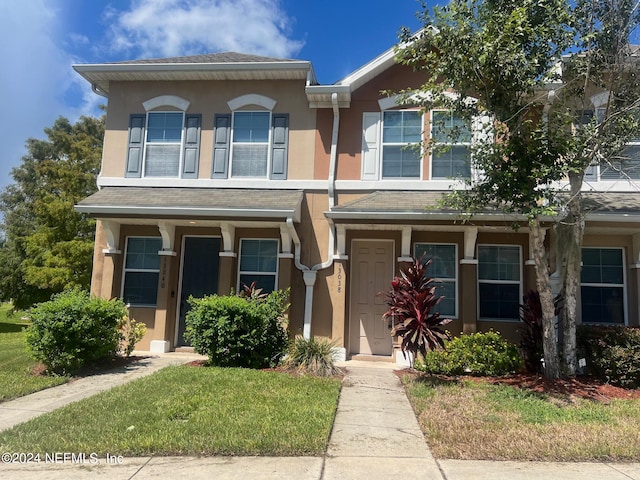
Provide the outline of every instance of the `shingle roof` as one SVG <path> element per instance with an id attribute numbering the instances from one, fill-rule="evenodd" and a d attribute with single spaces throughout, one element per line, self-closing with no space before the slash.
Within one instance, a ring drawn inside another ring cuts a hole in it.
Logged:
<path id="1" fill-rule="evenodd" d="M 220 53 L 214 53 L 186 56 L 146 59 L 139 59 L 126 61 L 110 62 L 114 64 L 181 64 L 226 63 L 258 63 L 281 62 L 295 62 L 299 60 L 288 59 L 284 59 L 232 52 L 222 52 Z"/>
<path id="2" fill-rule="evenodd" d="M 160 187 L 106 187 L 76 204 L 76 210 L 100 217 L 117 215 L 142 216 L 162 216 L 185 217 L 197 216 L 210 217 L 235 217 L 282 218 L 291 216 L 298 217 L 303 192 L 295 190 L 263 190 Z"/>
<path id="3" fill-rule="evenodd" d="M 441 207 L 439 202 L 448 191 L 377 191 L 354 200 L 333 207 L 328 216 L 333 217 L 348 218 L 351 214 L 354 218 L 359 215 L 376 215 L 390 219 L 396 218 L 403 215 L 414 217 L 420 215 L 426 219 L 432 216 L 445 216 L 452 217 L 464 213 L 453 209 Z M 585 210 L 592 216 L 597 216 L 599 220 L 603 220 L 608 215 L 636 217 L 640 223 L 640 192 L 583 192 Z M 477 214 L 496 215 L 503 213 L 498 209 L 487 207 Z"/>

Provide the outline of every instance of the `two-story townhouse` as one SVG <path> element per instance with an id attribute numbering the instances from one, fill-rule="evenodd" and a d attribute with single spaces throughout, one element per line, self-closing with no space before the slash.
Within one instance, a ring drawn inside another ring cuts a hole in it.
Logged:
<path id="1" fill-rule="evenodd" d="M 265 290 L 291 287 L 290 333 L 332 338 L 344 357 L 358 355 L 393 360 L 397 352 L 382 315 L 387 308 L 380 293 L 388 290 L 390 279 L 412 255 L 434 257 L 431 269 L 445 298 L 439 306 L 441 314 L 455 319 L 449 326 L 452 333 L 497 330 L 518 341 L 518 307 L 525 292 L 536 287 L 534 266 L 526 223 L 490 209 L 462 223 L 459 213 L 438 207 L 442 193 L 462 185 L 454 178 L 471 176 L 469 145 L 474 139 L 474 129 L 442 109 L 423 114 L 381 93 L 421 85 L 418 74 L 396 63 L 391 49 L 333 85 L 318 85 L 310 62 L 275 59 L 229 53 L 73 67 L 108 101 L 102 170 L 98 179 L 100 190 L 76 207 L 98 219 L 91 293 L 104 297 L 121 297 L 131 305 L 132 315 L 149 329 L 139 348 L 163 352 L 183 346 L 184 319 L 189 295 L 226 294 L 254 281 Z M 584 239 L 581 312 L 583 322 L 638 325 L 638 296 L 640 265 L 640 199 L 628 177 L 638 178 L 637 155 L 623 174 L 595 167 L 586 185 L 590 210 Z M 445 144 L 449 128 L 464 131 L 455 144 L 443 151 L 423 152 L 407 147 L 427 137 Z M 523 223 L 517 233 L 512 227 L 514 220 Z M 553 254 L 553 238 L 546 239 Z"/>

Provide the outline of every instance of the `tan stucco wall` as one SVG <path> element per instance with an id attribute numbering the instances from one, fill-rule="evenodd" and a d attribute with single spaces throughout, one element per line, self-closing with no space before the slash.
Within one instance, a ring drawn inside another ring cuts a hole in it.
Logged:
<path id="1" fill-rule="evenodd" d="M 258 82 L 240 81 L 230 82 L 187 81 L 183 82 L 111 82 L 104 145 L 102 170 L 101 175 L 105 177 L 124 177 L 128 137 L 129 115 L 135 113 L 145 113 L 143 102 L 161 95 L 174 95 L 190 101 L 190 105 L 186 113 L 202 114 L 199 177 L 205 179 L 210 178 L 213 152 L 213 127 L 215 113 L 231 113 L 227 102 L 237 97 L 248 94 L 264 95 L 277 101 L 274 113 L 289 113 L 288 179 L 310 179 L 314 173 L 313 153 L 315 149 L 316 121 L 316 111 L 309 108 L 304 89 L 304 82 L 294 81 L 268 81 Z M 156 110 L 167 110 L 161 107 Z"/>

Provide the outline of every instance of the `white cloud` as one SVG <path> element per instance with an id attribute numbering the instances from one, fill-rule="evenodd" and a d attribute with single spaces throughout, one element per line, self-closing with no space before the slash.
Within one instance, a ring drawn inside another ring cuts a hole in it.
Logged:
<path id="1" fill-rule="evenodd" d="M 288 38 L 291 19 L 281 7 L 280 0 L 138 0 L 133 2 L 130 10 L 120 12 L 112 9 L 106 12 L 112 24 L 110 31 L 111 48 L 115 51 L 124 52 L 135 57 L 162 57 L 228 51 L 284 58 L 294 57 L 305 43 Z"/>

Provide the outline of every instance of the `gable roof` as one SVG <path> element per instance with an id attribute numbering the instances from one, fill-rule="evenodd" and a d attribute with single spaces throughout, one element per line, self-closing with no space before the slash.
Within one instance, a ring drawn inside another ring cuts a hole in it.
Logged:
<path id="1" fill-rule="evenodd" d="M 142 59 L 99 64 L 77 64 L 72 67 L 93 86 L 94 92 L 108 96 L 110 81 L 135 81 L 154 80 L 158 81 L 185 80 L 302 80 L 310 84 L 317 83 L 311 62 L 302 60 L 282 59 L 231 52 L 151 59 Z"/>

